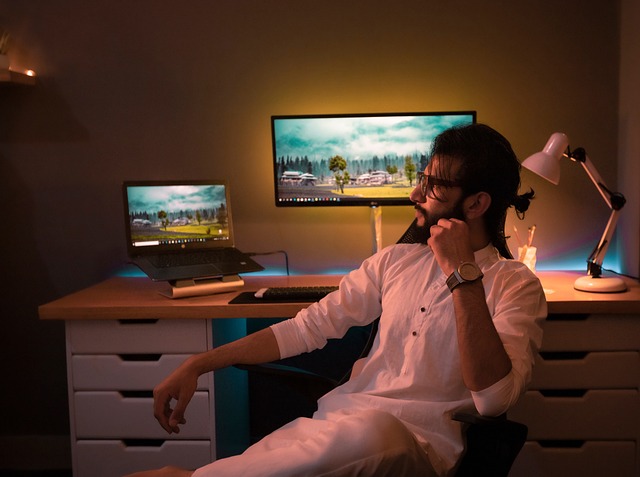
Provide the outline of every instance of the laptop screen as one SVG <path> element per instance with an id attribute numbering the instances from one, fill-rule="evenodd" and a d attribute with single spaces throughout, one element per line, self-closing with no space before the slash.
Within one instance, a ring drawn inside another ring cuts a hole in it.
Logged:
<path id="1" fill-rule="evenodd" d="M 233 245 L 233 237 L 228 185 L 223 181 L 184 181 L 178 182 L 138 181 L 136 182 L 125 182 L 123 186 L 127 240 L 128 249 L 131 255 L 176 251 L 188 249 L 219 248 Z"/>

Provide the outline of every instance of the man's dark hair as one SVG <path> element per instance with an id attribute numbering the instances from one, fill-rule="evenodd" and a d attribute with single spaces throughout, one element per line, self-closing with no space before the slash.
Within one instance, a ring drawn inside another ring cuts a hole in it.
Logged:
<path id="1" fill-rule="evenodd" d="M 446 178 L 451 170 L 451 160 L 457 161 L 460 165 L 456 176 L 448 179 L 460 182 L 465 196 L 483 191 L 491 195 L 491 204 L 484 216 L 485 222 L 493 244 L 502 256 L 509 258 L 513 257 L 507 245 L 504 231 L 507 211 L 513 205 L 521 219 L 534 195 L 533 190 L 523 195 L 518 195 L 520 184 L 520 164 L 508 140 L 495 130 L 485 124 L 473 124 L 449 129 L 437 136 L 432 145 L 430 157 L 439 156 L 439 176 Z"/>

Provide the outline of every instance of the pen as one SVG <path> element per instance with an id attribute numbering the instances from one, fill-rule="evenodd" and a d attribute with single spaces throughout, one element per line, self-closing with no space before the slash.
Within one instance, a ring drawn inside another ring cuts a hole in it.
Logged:
<path id="1" fill-rule="evenodd" d="M 530 247 L 532 246 L 533 239 L 536 228 L 536 225 L 532 225 L 528 230 L 528 242 L 527 246 Z"/>
<path id="2" fill-rule="evenodd" d="M 523 243 L 519 235 L 517 227 L 514 225 L 513 229 L 514 229 L 515 236 L 519 246 L 522 247 L 523 245 Z"/>

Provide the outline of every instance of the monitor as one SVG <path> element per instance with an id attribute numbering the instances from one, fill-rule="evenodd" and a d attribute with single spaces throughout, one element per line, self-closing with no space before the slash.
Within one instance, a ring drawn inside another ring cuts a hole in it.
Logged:
<path id="1" fill-rule="evenodd" d="M 410 205 L 410 194 L 414 187 L 417 173 L 425 169 L 432 141 L 441 132 L 454 126 L 475 123 L 476 111 L 451 112 L 297 115 L 271 116 L 275 205 L 281 207 L 354 206 Z"/>

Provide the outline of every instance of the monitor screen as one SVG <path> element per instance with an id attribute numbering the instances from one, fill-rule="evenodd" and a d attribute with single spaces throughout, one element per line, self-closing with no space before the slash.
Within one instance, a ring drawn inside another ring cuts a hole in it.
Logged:
<path id="1" fill-rule="evenodd" d="M 441 112 L 272 116 L 273 165 L 275 185 L 275 204 L 280 207 L 333 206 L 355 206 L 410 205 L 409 195 L 415 186 L 416 174 L 425 169 L 432 141 L 441 132 L 454 126 L 469 124 L 476 121 L 476 111 Z"/>
<path id="2" fill-rule="evenodd" d="M 187 248 L 197 248 L 220 247 L 231 244 L 232 238 L 231 213 L 228 200 L 228 187 L 224 181 L 212 181 L 196 180 L 194 181 L 126 181 L 123 185 L 126 230 L 129 250 L 138 254 L 145 248 L 145 253 L 160 248 L 164 251 L 181 250 Z"/>

